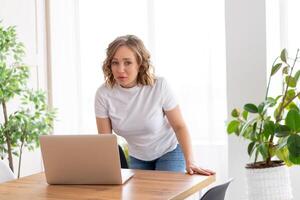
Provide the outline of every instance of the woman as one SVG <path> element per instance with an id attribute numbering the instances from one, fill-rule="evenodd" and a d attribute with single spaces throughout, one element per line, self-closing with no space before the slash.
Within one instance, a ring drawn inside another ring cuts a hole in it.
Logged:
<path id="1" fill-rule="evenodd" d="M 140 39 L 133 35 L 127 35 L 116 38 L 113 42 L 109 44 L 107 51 L 107 57 L 103 64 L 103 70 L 105 79 L 105 83 L 97 91 L 95 99 L 95 110 L 97 127 L 100 134 L 107 133 L 112 133 L 112 129 L 117 134 L 125 138 L 128 144 L 130 159 L 130 168 L 137 169 L 176 171 L 186 171 L 190 174 L 198 173 L 204 175 L 211 175 L 215 172 L 198 167 L 195 163 L 193 157 L 191 140 L 187 128 L 183 119 L 178 105 L 165 79 L 154 76 L 150 62 L 150 56 L 143 43 Z"/>

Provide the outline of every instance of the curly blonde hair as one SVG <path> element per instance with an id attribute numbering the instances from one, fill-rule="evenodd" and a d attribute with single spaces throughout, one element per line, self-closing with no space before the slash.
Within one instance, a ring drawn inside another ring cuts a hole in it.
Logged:
<path id="1" fill-rule="evenodd" d="M 145 47 L 141 39 L 134 35 L 124 35 L 126 36 L 121 36 L 116 38 L 113 42 L 110 43 L 107 49 L 106 56 L 107 56 L 103 64 L 102 68 L 104 75 L 105 82 L 109 87 L 113 87 L 116 82 L 113 75 L 111 68 L 111 63 L 114 56 L 119 47 L 124 46 L 125 46 L 129 48 L 135 53 L 138 65 L 140 66 L 139 71 L 137 77 L 137 84 L 144 85 L 153 85 L 155 80 L 154 69 L 151 64 L 150 59 L 150 54 L 146 48 Z"/>

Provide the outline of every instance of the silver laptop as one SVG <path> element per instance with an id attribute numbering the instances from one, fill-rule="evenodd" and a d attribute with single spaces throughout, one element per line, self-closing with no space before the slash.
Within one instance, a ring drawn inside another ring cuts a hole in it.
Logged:
<path id="1" fill-rule="evenodd" d="M 117 137 L 112 134 L 102 134 L 100 135 L 54 135 L 40 136 L 41 151 L 45 170 L 46 178 L 48 184 L 123 184 L 134 175 L 130 169 L 121 169 L 118 146 L 117 143 Z"/>

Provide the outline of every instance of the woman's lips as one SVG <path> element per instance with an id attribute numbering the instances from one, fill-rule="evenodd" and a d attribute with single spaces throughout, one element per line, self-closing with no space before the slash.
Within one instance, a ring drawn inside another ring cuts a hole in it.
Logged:
<path id="1" fill-rule="evenodd" d="M 118 77 L 119 80 L 123 80 L 127 79 L 127 77 Z"/>

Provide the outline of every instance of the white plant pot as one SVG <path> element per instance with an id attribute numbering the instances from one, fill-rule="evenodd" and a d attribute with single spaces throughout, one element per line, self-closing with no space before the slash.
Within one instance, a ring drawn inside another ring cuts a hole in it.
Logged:
<path id="1" fill-rule="evenodd" d="M 293 199 L 289 171 L 287 167 L 284 164 L 283 166 L 271 167 L 270 168 L 252 169 L 247 168 L 246 170 L 247 186 L 247 190 L 248 200 L 289 200 Z"/>

